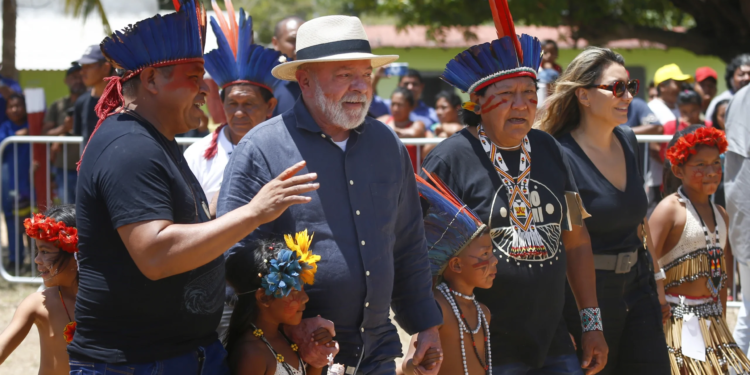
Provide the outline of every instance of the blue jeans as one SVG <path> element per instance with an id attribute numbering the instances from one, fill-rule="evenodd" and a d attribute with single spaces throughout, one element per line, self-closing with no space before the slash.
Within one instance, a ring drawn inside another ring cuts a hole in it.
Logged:
<path id="1" fill-rule="evenodd" d="M 76 170 L 69 170 L 52 166 L 51 169 L 55 177 L 56 193 L 60 203 L 75 204 L 77 183 L 78 174 Z M 65 176 L 67 173 L 67 198 L 65 194 Z"/>
<path id="2" fill-rule="evenodd" d="M 111 364 L 70 360 L 70 375 L 230 375 L 226 360 L 227 354 L 221 343 L 217 340 L 209 346 L 196 348 L 196 350 L 174 358 L 147 363 Z"/>
<path id="3" fill-rule="evenodd" d="M 559 356 L 547 357 L 542 368 L 534 369 L 523 363 L 517 363 L 499 366 L 493 366 L 492 375 L 583 375 L 577 356 L 573 354 Z"/>

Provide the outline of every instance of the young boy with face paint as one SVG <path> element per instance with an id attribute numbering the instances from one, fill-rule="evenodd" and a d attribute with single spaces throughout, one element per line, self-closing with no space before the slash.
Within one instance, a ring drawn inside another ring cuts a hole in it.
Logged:
<path id="1" fill-rule="evenodd" d="M 474 299 L 474 288 L 491 288 L 497 271 L 497 259 L 494 255 L 489 230 L 465 204 L 436 177 L 425 171 L 432 184 L 417 176 L 418 189 L 421 196 L 429 207 L 425 211 L 424 220 L 429 259 L 436 286 L 434 293 L 443 313 L 443 325 L 439 327 L 440 339 L 445 348 L 453 348 L 442 353 L 437 351 L 428 352 L 423 362 L 428 362 L 444 357 L 439 374 L 491 374 L 491 356 L 489 332 L 490 310 Z M 414 348 L 411 344 L 402 366 L 403 374 L 420 374 L 413 363 Z"/>
<path id="2" fill-rule="evenodd" d="M 39 374 L 61 375 L 70 373 L 67 345 L 72 339 L 75 332 L 74 312 L 78 286 L 78 270 L 75 254 L 78 250 L 75 210 L 73 204 L 50 208 L 44 215 L 38 214 L 24 221 L 27 235 L 36 240 L 37 253 L 35 260 L 39 273 L 47 289 L 30 295 L 20 304 L 9 325 L 0 335 L 0 365 L 27 336 L 32 325 L 36 325 L 39 333 L 41 354 Z"/>

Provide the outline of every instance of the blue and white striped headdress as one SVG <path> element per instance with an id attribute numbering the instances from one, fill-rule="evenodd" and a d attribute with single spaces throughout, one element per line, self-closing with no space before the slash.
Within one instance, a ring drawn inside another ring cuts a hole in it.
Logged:
<path id="1" fill-rule="evenodd" d="M 438 177 L 424 171 L 433 184 L 428 182 L 416 174 L 418 193 L 430 205 L 424 216 L 425 235 L 432 275 L 441 276 L 450 259 L 457 256 L 478 236 L 484 231 L 486 227 L 474 212 L 453 193 Z"/>
<path id="2" fill-rule="evenodd" d="M 273 92 L 273 87 L 277 80 L 271 73 L 272 69 L 287 59 L 278 52 L 253 43 L 253 24 L 251 16 L 246 16 L 244 9 L 240 8 L 239 25 L 237 23 L 233 6 L 231 0 L 226 0 L 225 4 L 228 12 L 228 21 L 224 18 L 223 13 L 216 2 L 212 0 L 212 6 L 215 10 L 218 21 L 212 16 L 210 22 L 218 43 L 218 48 L 205 54 L 205 68 L 217 84 L 222 89 L 235 84 L 245 83 L 261 87 Z"/>
<path id="3" fill-rule="evenodd" d="M 441 79 L 462 91 L 470 94 L 499 81 L 510 78 L 526 76 L 536 79 L 541 60 L 541 43 L 537 38 L 524 34 L 518 36 L 515 31 L 513 20 L 508 7 L 507 0 L 489 0 L 497 32 L 498 39 L 485 43 L 473 46 L 459 54 L 447 64 Z"/>
<path id="4" fill-rule="evenodd" d="M 103 40 L 100 45 L 102 52 L 107 60 L 117 68 L 125 70 L 125 74 L 120 81 L 124 82 L 140 73 L 145 67 L 159 67 L 192 62 L 202 62 L 206 31 L 206 14 L 200 0 L 173 0 L 175 7 L 177 11 L 164 16 L 158 15 L 138 22 L 112 34 Z"/>

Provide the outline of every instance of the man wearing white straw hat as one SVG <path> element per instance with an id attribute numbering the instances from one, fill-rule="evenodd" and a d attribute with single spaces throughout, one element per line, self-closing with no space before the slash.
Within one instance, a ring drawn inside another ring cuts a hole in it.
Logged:
<path id="1" fill-rule="evenodd" d="M 367 36 L 358 17 L 328 16 L 308 21 L 298 29 L 295 61 L 283 63 L 272 70 L 276 78 L 299 82 L 302 93 L 294 108 L 257 126 L 246 135 L 235 149 L 227 166 L 218 204 L 218 215 L 229 212 L 251 199 L 270 178 L 300 160 L 307 160 L 307 172 L 317 172 L 321 189 L 309 194 L 313 200 L 307 205 L 290 208 L 276 220 L 260 227 L 228 252 L 251 250 L 254 239 L 307 230 L 315 233 L 311 251 L 322 256 L 313 286 L 305 288 L 311 299 L 304 314 L 306 318 L 319 316 L 333 322 L 340 350 L 334 361 L 345 366 L 345 374 L 395 374 L 394 358 L 401 355 L 399 336 L 388 318 L 391 307 L 400 326 L 410 334 L 418 334 L 415 362 L 424 374 L 437 374 L 442 358 L 437 328 L 442 322 L 441 312 L 434 299 L 419 199 L 408 153 L 394 132 L 382 123 L 366 116 L 373 95 L 372 78 L 373 69 L 395 61 L 398 55 L 380 56 L 372 54 Z M 311 348 L 309 335 L 321 319 L 314 318 L 292 333 L 294 341 L 300 344 L 303 358 L 309 362 L 325 364 L 325 348 Z"/>

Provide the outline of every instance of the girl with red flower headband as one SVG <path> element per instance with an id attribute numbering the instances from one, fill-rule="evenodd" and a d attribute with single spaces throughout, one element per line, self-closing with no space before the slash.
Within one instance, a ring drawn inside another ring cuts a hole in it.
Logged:
<path id="1" fill-rule="evenodd" d="M 70 374 L 67 345 L 72 340 L 76 327 L 74 312 L 78 287 L 78 269 L 75 255 L 78 250 L 78 237 L 76 227 L 75 205 L 64 205 L 51 208 L 43 215 L 37 214 L 25 220 L 24 225 L 28 236 L 36 241 L 37 252 L 35 262 L 46 289 L 28 296 L 19 306 L 10 324 L 0 335 L 0 365 L 28 335 L 31 325 L 36 324 L 39 333 L 41 350 L 39 374 Z"/>
<path id="2" fill-rule="evenodd" d="M 731 247 L 727 241 L 728 225 L 728 216 L 724 208 L 712 202 L 712 197 L 722 180 L 722 168 L 721 155 L 726 151 L 728 144 L 723 131 L 705 126 L 691 126 L 675 134 L 668 146 L 666 157 L 668 161 L 666 170 L 671 170 L 672 177 L 665 182 L 665 192 L 671 193 L 659 203 L 649 221 L 655 249 L 661 269 L 655 274 L 658 279 L 664 279 L 666 297 L 671 307 L 672 316 L 664 325 L 673 375 L 726 373 L 730 367 L 737 373 L 747 373 L 750 369 L 750 361 L 735 343 L 725 321 L 728 271 L 732 262 Z M 683 332 L 696 332 L 696 335 L 683 335 Z"/>

